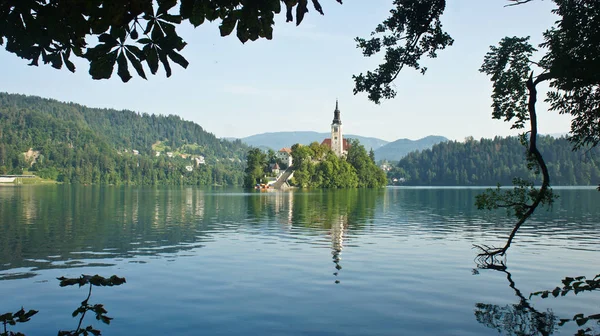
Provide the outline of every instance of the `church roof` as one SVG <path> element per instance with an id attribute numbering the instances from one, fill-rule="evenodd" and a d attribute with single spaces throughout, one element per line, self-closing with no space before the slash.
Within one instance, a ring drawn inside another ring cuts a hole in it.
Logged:
<path id="1" fill-rule="evenodd" d="M 350 143 L 347 139 L 343 139 L 343 149 L 344 151 L 348 151 L 350 147 Z M 323 140 L 321 144 L 323 145 L 327 145 L 330 149 L 331 147 L 331 138 L 327 138 Z"/>
<path id="2" fill-rule="evenodd" d="M 291 154 L 292 150 L 289 148 L 283 148 L 278 151 L 280 152 L 285 152 Z"/>

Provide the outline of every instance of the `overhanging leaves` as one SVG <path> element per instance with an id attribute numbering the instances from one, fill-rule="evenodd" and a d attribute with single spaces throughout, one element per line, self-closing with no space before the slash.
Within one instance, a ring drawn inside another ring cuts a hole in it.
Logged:
<path id="1" fill-rule="evenodd" d="M 381 24 L 377 26 L 370 39 L 356 38 L 357 46 L 362 49 L 364 57 L 370 57 L 378 54 L 385 48 L 384 61 L 376 70 L 353 76 L 355 83 L 354 93 L 366 92 L 370 100 L 378 104 L 384 99 L 391 99 L 395 97 L 396 92 L 391 85 L 405 66 L 425 73 L 427 69 L 421 66 L 420 61 L 422 56 L 433 58 L 437 57 L 437 52 L 453 44 L 454 40 L 442 28 L 440 18 L 446 7 L 446 0 L 394 0 L 395 8 L 390 11 L 391 16 Z"/>
<path id="2" fill-rule="evenodd" d="M 528 105 L 528 92 L 525 84 L 531 73 L 530 58 L 535 50 L 532 45 L 528 42 L 529 37 L 522 38 L 518 37 L 508 37 L 501 40 L 498 46 L 490 46 L 491 51 L 486 54 L 480 71 L 490 76 L 493 83 L 493 92 L 492 96 L 493 102 L 493 119 L 503 119 L 507 122 L 515 120 L 511 128 L 520 129 L 524 127 L 525 122 L 529 120 Z"/>
<path id="3" fill-rule="evenodd" d="M 161 0 L 154 2 L 150 0 L 116 0 L 67 1 L 27 0 L 0 4 L 0 45 L 4 45 L 7 51 L 29 61 L 30 65 L 38 65 L 40 56 L 44 63 L 60 70 L 64 64 L 71 73 L 76 70 L 70 56 L 86 58 L 90 65 L 89 72 L 95 80 L 111 78 L 115 65 L 121 81 L 129 81 L 131 76 L 127 67 L 131 64 L 139 76 L 145 79 L 144 62 L 153 75 L 162 64 L 168 77 L 171 73 L 170 60 L 185 68 L 189 63 L 180 52 L 185 46 L 183 39 L 177 34 L 176 27 L 188 20 L 195 28 L 207 21 L 221 20 L 220 29 L 221 36 L 229 36 L 237 26 L 236 35 L 241 42 L 252 41 L 262 38 L 273 39 L 274 14 L 280 14 L 282 1 L 289 10 L 289 21 L 293 20 L 292 9 L 296 9 L 296 23 L 301 23 L 307 10 L 307 0 Z M 98 43 L 89 48 L 86 41 L 89 36 L 98 36 Z M 313 7 L 322 15 L 323 9 L 319 0 L 312 0 Z M 144 51 L 138 54 L 131 49 L 135 47 Z"/>

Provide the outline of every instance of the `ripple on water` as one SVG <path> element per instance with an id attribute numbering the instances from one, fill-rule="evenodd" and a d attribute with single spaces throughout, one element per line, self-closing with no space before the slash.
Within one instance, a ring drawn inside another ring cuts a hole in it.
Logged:
<path id="1" fill-rule="evenodd" d="M 152 189 L 136 193 L 134 188 L 98 190 L 106 202 L 100 206 L 86 197 L 70 198 L 69 192 L 83 192 L 75 188 L 62 196 L 82 203 L 56 204 L 61 197 L 43 197 L 31 204 L 50 204 L 52 208 L 69 209 L 69 219 L 31 215 L 28 224 L 37 230 L 25 230 L 19 225 L 3 231 L 2 239 L 12 243 L 10 253 L 1 248 L 0 297 L 6 298 L 6 305 L 42 309 L 28 325 L 27 334 L 43 334 L 47 325 L 72 325 L 71 311 L 85 298 L 85 288 L 59 288 L 54 278 L 63 275 L 93 274 L 126 276 L 127 283 L 119 287 L 93 289 L 92 302 L 103 303 L 115 321 L 101 328 L 105 334 L 144 335 L 148 334 L 213 335 L 279 334 L 284 335 L 386 335 L 409 334 L 451 335 L 494 335 L 507 333 L 503 322 L 519 316 L 505 314 L 522 306 L 517 290 L 526 298 L 534 291 L 555 288 L 565 276 L 597 275 L 599 213 L 596 202 L 588 202 L 563 191 L 562 200 L 551 213 L 539 212 L 521 228 L 506 259 L 507 270 L 477 269 L 472 244 L 503 244 L 515 221 L 499 212 L 476 212 L 472 204 L 473 190 L 391 189 L 382 192 L 350 191 L 274 193 L 269 195 L 207 191 L 198 189 Z M 581 295 L 553 300 L 531 299 L 528 303 L 540 313 L 551 309 L 562 318 L 571 318 L 575 313 L 596 314 L 598 296 Z M 475 317 L 479 305 L 498 308 L 502 314 L 490 317 L 489 324 L 479 323 Z M 19 206 L 10 207 L 11 214 L 19 217 Z M 3 215 L 8 208 L 0 195 Z M 18 298 L 9 294 L 25 293 Z"/>

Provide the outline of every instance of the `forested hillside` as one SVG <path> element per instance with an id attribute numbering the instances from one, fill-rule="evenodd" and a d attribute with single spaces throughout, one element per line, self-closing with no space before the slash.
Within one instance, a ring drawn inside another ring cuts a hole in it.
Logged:
<path id="1" fill-rule="evenodd" d="M 167 116 L 142 114 L 130 111 L 90 108 L 77 104 L 21 95 L 0 93 L 0 174 L 20 174 L 26 170 L 42 177 L 71 183 L 150 184 L 241 184 L 243 177 L 243 162 L 247 147 L 239 141 L 232 142 L 219 139 L 196 124 L 172 115 Z M 205 157 L 205 164 L 200 164 L 190 159 L 199 156 Z M 172 157 L 167 157 L 165 151 L 173 153 Z M 191 172 L 185 166 L 192 166 Z"/>
<path id="2" fill-rule="evenodd" d="M 402 159 L 397 166 L 388 173 L 388 177 L 393 184 L 446 186 L 469 185 L 511 185 L 513 177 L 533 178 L 532 173 L 527 169 L 525 157 L 525 149 L 516 137 L 498 138 L 493 139 L 469 140 L 462 142 L 451 141 L 438 144 L 427 150 L 411 153 Z M 556 138 L 549 136 L 539 136 L 538 146 L 548 165 L 552 185 L 597 185 L 600 181 L 600 148 L 572 152 L 572 145 L 564 138 Z"/>

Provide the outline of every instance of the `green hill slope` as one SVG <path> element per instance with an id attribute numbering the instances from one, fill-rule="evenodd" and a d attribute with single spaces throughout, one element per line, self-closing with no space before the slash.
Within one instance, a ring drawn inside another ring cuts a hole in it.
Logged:
<path id="1" fill-rule="evenodd" d="M 498 183 L 511 186 L 513 177 L 528 178 L 535 178 L 532 172 L 527 169 L 524 155 L 525 149 L 516 137 L 497 138 L 491 139 L 472 140 L 464 142 L 451 141 L 438 144 L 427 150 L 411 153 L 402 159 L 397 166 L 388 173 L 388 178 L 393 179 L 404 180 L 406 185 L 461 186 L 475 185 L 492 186 Z M 538 141 L 538 146 L 547 163 L 551 180 L 551 185 L 555 186 L 564 185 L 594 185 L 600 183 L 600 148 L 596 148 L 586 151 L 573 152 L 571 144 L 564 138 L 556 138 L 549 136 L 539 136 Z"/>
<path id="2" fill-rule="evenodd" d="M 27 170 L 41 176 L 72 183 L 149 184 L 241 184 L 243 176 L 243 160 L 248 147 L 238 141 L 228 141 L 219 139 L 195 123 L 183 120 L 177 116 L 159 116 L 126 111 L 90 108 L 72 103 L 65 103 L 43 98 L 12 94 L 0 93 L 0 174 L 12 173 L 19 174 Z M 197 164 L 191 157 L 205 157 L 206 164 Z M 166 157 L 165 151 L 173 152 L 173 157 Z M 159 150 L 164 153 L 156 155 Z"/>

